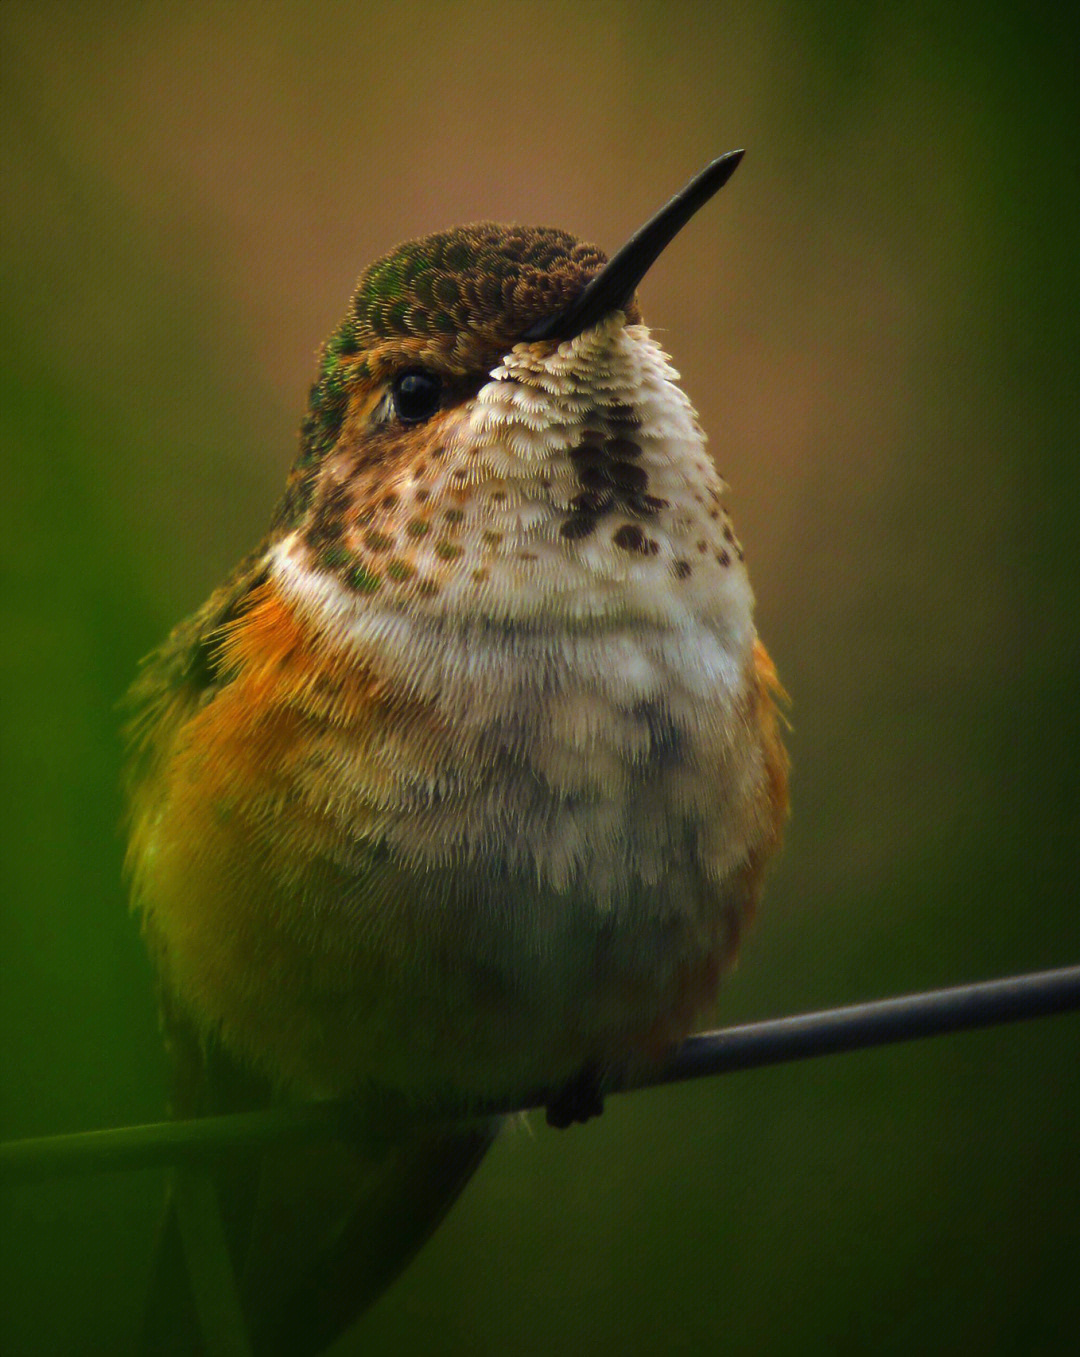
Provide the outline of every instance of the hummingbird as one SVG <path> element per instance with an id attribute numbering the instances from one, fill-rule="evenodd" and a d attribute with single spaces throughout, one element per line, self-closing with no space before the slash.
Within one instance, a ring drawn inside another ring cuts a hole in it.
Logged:
<path id="1" fill-rule="evenodd" d="M 551 1091 L 549 1118 L 560 1125 L 598 1110 L 606 1080 L 667 1054 L 709 1010 L 755 908 L 786 817 L 788 764 L 780 733 L 783 689 L 755 630 L 749 576 L 701 426 L 670 361 L 643 322 L 635 289 L 657 256 L 739 165 L 741 150 L 714 160 L 611 257 L 561 230 L 481 222 L 405 242 L 365 269 L 344 318 L 322 350 L 293 468 L 266 538 L 145 663 L 131 691 L 128 866 L 132 898 L 160 978 L 163 1021 L 177 1070 L 173 1109 L 180 1116 L 330 1097 L 406 1109 L 383 1145 L 341 1147 L 310 1181 L 314 1150 L 267 1156 L 243 1191 L 232 1190 L 232 1242 L 247 1255 L 245 1305 L 277 1313 L 262 1325 L 265 1350 L 317 1351 L 390 1279 L 446 1212 L 499 1129 L 497 1121 L 422 1129 L 424 1108 L 510 1105 L 539 1089 Z M 315 1246 L 321 1210 L 334 1247 Z"/>

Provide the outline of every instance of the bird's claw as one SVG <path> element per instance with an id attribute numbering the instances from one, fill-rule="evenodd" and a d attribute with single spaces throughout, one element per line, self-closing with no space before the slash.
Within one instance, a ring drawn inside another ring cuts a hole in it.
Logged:
<path id="1" fill-rule="evenodd" d="M 557 1129 L 564 1129 L 575 1123 L 584 1123 L 603 1112 L 604 1100 L 600 1070 L 596 1066 L 590 1065 L 585 1067 L 548 1102 L 546 1110 L 547 1125 Z"/>

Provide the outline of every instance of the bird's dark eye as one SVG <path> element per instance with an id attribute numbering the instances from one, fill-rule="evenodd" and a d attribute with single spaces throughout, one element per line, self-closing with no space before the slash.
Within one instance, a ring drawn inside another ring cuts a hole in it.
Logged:
<path id="1" fill-rule="evenodd" d="M 418 423 L 429 419 L 438 408 L 442 390 L 442 383 L 438 375 L 424 368 L 411 368 L 400 373 L 394 378 L 391 389 L 394 408 L 398 417 L 405 423 Z"/>

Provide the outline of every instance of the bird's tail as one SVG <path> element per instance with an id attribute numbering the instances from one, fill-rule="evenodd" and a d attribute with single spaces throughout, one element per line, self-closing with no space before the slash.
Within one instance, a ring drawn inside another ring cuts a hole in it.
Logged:
<path id="1" fill-rule="evenodd" d="M 376 1145 L 338 1141 L 289 1146 L 220 1162 L 212 1171 L 181 1170 L 174 1177 L 158 1239 L 143 1330 L 143 1357 L 217 1357 L 217 1353 L 246 1357 L 314 1357 L 350 1326 L 402 1271 L 448 1213 L 499 1131 L 497 1119 L 451 1128 L 417 1127 Z M 217 1057 L 199 1071 L 200 1112 L 227 1112 L 267 1105 L 270 1094 Z M 193 1114 L 188 1099 L 183 1115 Z"/>

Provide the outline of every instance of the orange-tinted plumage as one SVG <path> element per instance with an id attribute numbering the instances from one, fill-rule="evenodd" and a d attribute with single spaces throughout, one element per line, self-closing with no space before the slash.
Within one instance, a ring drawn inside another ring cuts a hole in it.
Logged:
<path id="1" fill-rule="evenodd" d="M 531 326 L 607 278 L 603 254 L 560 232 L 479 225 L 404 245 L 367 270 L 346 318 L 324 351 L 294 469 L 268 537 L 226 585 L 154 655 L 133 691 L 130 866 L 134 897 L 161 974 L 170 1024 L 193 1050 L 264 1082 L 281 1096 L 366 1096 L 381 1088 L 409 1104 L 509 1100 L 661 1056 L 708 1010 L 757 900 L 787 812 L 787 759 L 779 733 L 777 675 L 752 626 L 752 594 L 697 418 L 629 296 L 569 340 L 521 341 Z"/>
<path id="2" fill-rule="evenodd" d="M 421 872 L 378 852 L 375 809 L 393 770 L 382 766 L 386 751 L 415 778 L 438 776 L 437 751 L 453 748 L 453 733 L 432 704 L 408 697 L 371 664 L 321 641 L 269 583 L 260 583 L 215 643 L 215 666 L 230 677 L 212 697 L 179 720 L 169 703 L 159 713 L 162 766 L 135 794 L 131 851 L 138 895 L 146 900 L 146 924 L 166 981 L 196 1012 L 214 1015 L 206 1029 L 274 1079 L 308 1093 L 346 1093 L 367 1076 L 385 1074 L 387 1053 L 408 1064 L 408 1051 L 371 1052 L 364 1028 L 373 990 L 395 967 L 427 966 L 453 946 L 461 920 L 443 911 L 417 916 L 417 906 L 439 889 Z M 749 857 L 729 900 L 706 925 L 714 939 L 695 961 L 679 962 L 660 1015 L 639 1023 L 634 1012 L 652 1013 L 640 976 L 624 990 L 623 1055 L 657 1054 L 691 1029 L 694 1019 L 712 1000 L 720 973 L 734 955 L 743 922 L 754 910 L 766 862 L 777 844 L 787 807 L 787 763 L 779 736 L 775 698 L 781 691 L 770 659 L 757 642 L 746 688 L 746 719 L 758 727 L 766 774 L 754 816 L 762 822 L 761 843 Z M 328 771 L 342 749 L 367 763 L 363 795 L 345 805 Z M 597 1054 L 617 1058 L 618 1050 L 590 1051 L 583 1046 L 560 1068 L 537 1052 L 535 1078 L 520 1091 L 555 1081 Z M 453 1004 L 429 1005 L 421 992 L 409 1004 L 436 1026 L 427 1035 L 455 1047 Z M 475 1021 L 486 997 L 476 991 L 468 1021 Z M 480 1084 L 470 1090 L 475 1096 L 511 1090 Z M 498 992 L 489 1020 L 502 1031 Z M 349 912 L 326 906 L 350 900 Z"/>

